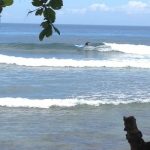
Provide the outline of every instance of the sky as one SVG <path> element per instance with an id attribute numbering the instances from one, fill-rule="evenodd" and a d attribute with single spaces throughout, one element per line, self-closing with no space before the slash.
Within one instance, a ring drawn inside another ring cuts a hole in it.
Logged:
<path id="1" fill-rule="evenodd" d="M 75 0 L 63 0 L 64 4 L 63 8 L 61 10 L 57 11 L 57 18 L 56 23 L 59 24 L 78 24 L 99 25 L 123 25 L 150 26 L 150 0 Z M 5 8 L 2 14 L 2 19 L 1 17 L 2 22 L 7 23 L 40 23 L 42 19 L 43 18 L 35 16 L 32 14 L 28 16 L 27 17 L 27 12 L 30 10 L 36 9 L 31 5 L 31 0 L 14 0 L 14 2 L 13 6 Z"/>

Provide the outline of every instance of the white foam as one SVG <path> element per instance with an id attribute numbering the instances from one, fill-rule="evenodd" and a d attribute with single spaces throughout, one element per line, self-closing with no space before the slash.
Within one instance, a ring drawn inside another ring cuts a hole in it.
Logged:
<path id="1" fill-rule="evenodd" d="M 81 44 L 80 45 L 76 44 L 75 46 L 79 48 L 83 48 L 85 46 Z"/>
<path id="2" fill-rule="evenodd" d="M 126 53 L 135 54 L 146 55 L 150 55 L 150 46 L 144 45 L 138 45 L 128 44 L 124 44 L 110 43 L 105 43 L 106 46 L 110 46 L 112 50 L 118 51 Z"/>
<path id="3" fill-rule="evenodd" d="M 88 51 L 93 51 L 106 52 L 112 51 L 111 47 L 106 45 L 101 45 L 97 46 L 85 46 L 83 49 L 83 50 Z"/>
<path id="4" fill-rule="evenodd" d="M 139 99 L 131 100 L 94 100 L 76 99 L 36 99 L 18 98 L 14 98 L 9 97 L 5 98 L 0 98 L 0 106 L 13 107 L 19 107 L 40 108 L 49 108 L 53 106 L 64 107 L 73 107 L 78 105 L 82 105 L 97 106 L 109 104 L 114 105 L 126 104 L 137 103 L 150 103 L 150 99 L 146 99 L 138 100 Z"/>
<path id="5" fill-rule="evenodd" d="M 83 49 L 83 50 L 94 51 L 96 47 L 94 46 L 85 46 Z"/>
<path id="6" fill-rule="evenodd" d="M 148 60 L 143 59 L 137 60 L 128 60 L 130 59 L 122 60 L 117 59 L 109 60 L 78 60 L 68 59 L 64 59 L 48 58 L 50 59 L 42 58 L 29 58 L 19 57 L 3 55 L 0 55 L 0 64 L 13 64 L 21 66 L 38 67 L 43 67 L 41 66 L 50 67 L 80 67 L 78 68 L 87 67 L 98 67 L 96 68 L 102 67 L 119 68 L 129 67 L 140 68 L 150 68 L 150 61 Z"/>

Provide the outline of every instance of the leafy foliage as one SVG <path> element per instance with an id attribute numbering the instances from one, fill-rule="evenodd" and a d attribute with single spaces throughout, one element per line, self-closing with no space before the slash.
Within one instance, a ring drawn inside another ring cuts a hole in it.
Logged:
<path id="1" fill-rule="evenodd" d="M 54 23 L 56 19 L 56 15 L 55 11 L 61 9 L 63 5 L 63 1 L 61 0 L 32 0 L 32 5 L 37 8 L 34 10 L 29 11 L 28 14 L 35 12 L 35 15 L 38 16 L 42 16 L 43 18 L 43 22 L 41 24 L 42 30 L 40 34 L 39 35 L 39 40 L 41 40 L 41 41 L 46 37 L 48 37 L 52 35 L 54 31 L 60 35 L 60 31 L 55 27 L 53 23 Z M 4 7 L 9 6 L 13 4 L 13 0 L 0 0 L 0 13 L 2 12 L 3 8 Z"/>
<path id="2" fill-rule="evenodd" d="M 63 5 L 63 1 L 61 0 L 50 0 L 48 4 L 49 7 L 50 5 L 53 9 L 57 10 L 61 9 L 61 8 Z"/>
<path id="3" fill-rule="evenodd" d="M 4 7 L 9 6 L 13 4 L 13 0 L 0 0 L 0 14 L 2 12 L 3 8 Z"/>
<path id="4" fill-rule="evenodd" d="M 12 5 L 13 4 L 13 0 L 0 0 L 0 8 Z"/>

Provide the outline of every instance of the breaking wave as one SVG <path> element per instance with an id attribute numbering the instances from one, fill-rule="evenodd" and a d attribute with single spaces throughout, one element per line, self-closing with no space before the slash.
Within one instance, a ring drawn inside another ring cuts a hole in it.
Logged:
<path id="1" fill-rule="evenodd" d="M 20 53 L 28 52 L 37 53 L 41 52 L 41 53 L 46 51 L 47 52 L 51 52 L 51 50 L 59 51 L 63 52 L 79 51 L 77 50 L 86 51 L 90 51 L 107 52 L 112 52 L 112 51 L 124 53 L 135 54 L 146 55 L 150 55 L 150 46 L 146 45 L 142 45 L 126 44 L 108 43 L 104 43 L 100 42 L 102 43 L 91 43 L 87 46 L 86 46 L 83 44 L 76 44 L 60 43 L 41 44 L 35 43 L 1 43 L 0 46 L 0 50 L 11 51 L 11 52 L 13 51 L 22 52 Z"/>
<path id="2" fill-rule="evenodd" d="M 124 68 L 128 67 L 139 68 L 150 68 L 150 61 L 148 60 L 143 59 L 137 60 L 129 60 L 131 59 L 125 60 L 118 59 L 106 60 L 80 60 L 70 59 L 66 59 L 48 58 L 50 59 L 44 58 L 31 58 L 19 57 L 3 55 L 0 55 L 0 64 L 6 64 L 23 66 L 34 67 L 72 67 L 81 68 L 85 67 L 94 68 L 106 67 L 115 68 Z"/>
<path id="3" fill-rule="evenodd" d="M 110 43 L 105 43 L 105 45 L 109 47 L 113 50 L 118 51 L 125 53 L 133 54 L 146 55 L 150 55 L 150 46 L 146 45 L 138 45 L 128 44 L 124 44 Z"/>
<path id="4" fill-rule="evenodd" d="M 14 98 L 8 97 L 6 98 L 0 98 L 0 106 L 13 107 L 20 107 L 37 108 L 49 108 L 54 106 L 61 107 L 74 107 L 78 105 L 82 105 L 97 106 L 97 107 L 103 105 L 117 105 L 124 104 L 141 103 L 150 103 L 150 99 L 144 99 L 126 100 L 94 100 L 76 99 L 34 99 L 18 98 Z"/>

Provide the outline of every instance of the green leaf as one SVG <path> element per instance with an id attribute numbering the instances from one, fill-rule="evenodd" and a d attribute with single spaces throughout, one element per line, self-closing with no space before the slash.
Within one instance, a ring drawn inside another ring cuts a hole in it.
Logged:
<path id="1" fill-rule="evenodd" d="M 41 25 L 43 29 L 40 33 L 39 36 L 39 40 L 41 41 L 46 37 L 48 37 L 52 35 L 53 31 L 57 32 L 60 36 L 60 31 L 52 24 L 54 23 L 56 19 L 56 15 L 55 10 L 56 10 L 60 9 L 63 5 L 63 0 L 32 0 L 32 2 L 33 6 L 38 7 L 38 8 L 32 11 L 29 11 L 29 13 L 31 13 L 35 11 L 35 15 L 43 15 L 44 19 L 43 17 L 44 21 L 41 24 Z"/>
<path id="2" fill-rule="evenodd" d="M 52 35 L 52 26 L 50 26 L 50 27 L 46 29 L 46 37 L 48 37 Z"/>
<path id="3" fill-rule="evenodd" d="M 56 15 L 54 10 L 50 8 L 46 8 L 44 11 L 44 16 L 46 19 L 47 20 L 51 22 L 51 23 L 55 22 L 56 16 Z"/>
<path id="4" fill-rule="evenodd" d="M 50 24 L 47 28 L 43 29 L 39 36 L 40 41 L 42 41 L 46 35 L 47 38 L 48 37 L 52 35 L 52 26 Z"/>
<path id="5" fill-rule="evenodd" d="M 43 11 L 43 8 L 39 9 L 38 9 L 35 14 L 36 15 L 42 15 Z"/>
<path id="6" fill-rule="evenodd" d="M 3 7 L 4 5 L 4 1 L 2 0 L 0 0 L 0 7 Z"/>
<path id="7" fill-rule="evenodd" d="M 47 5 L 52 7 L 53 9 L 57 10 L 61 9 L 61 8 L 63 5 L 63 1 L 61 0 L 50 0 L 50 1 Z"/>
<path id="8" fill-rule="evenodd" d="M 56 32 L 58 32 L 56 33 L 60 35 L 60 32 L 53 24 L 52 26 L 55 31 Z"/>
<path id="9" fill-rule="evenodd" d="M 44 21 L 46 22 L 42 22 L 41 25 L 43 28 L 48 28 L 50 26 L 48 22 L 49 21 Z"/>
<path id="10" fill-rule="evenodd" d="M 2 12 L 3 8 L 1 6 L 0 9 L 0 14 Z"/>
<path id="11" fill-rule="evenodd" d="M 9 6 L 13 4 L 13 0 L 3 0 L 4 4 L 4 6 Z"/>
<path id="12" fill-rule="evenodd" d="M 33 0 L 32 5 L 38 7 L 43 5 L 43 2 L 39 0 Z"/>
<path id="13" fill-rule="evenodd" d="M 44 2 L 42 3 L 47 3 L 48 0 L 41 0 Z"/>
<path id="14" fill-rule="evenodd" d="M 39 35 L 39 40 L 42 41 L 46 35 L 46 30 L 44 28 L 44 31 L 43 29 Z"/>
<path id="15" fill-rule="evenodd" d="M 34 9 L 33 11 L 29 11 L 27 15 L 28 15 L 32 13 L 36 11 Z"/>

